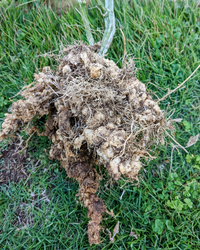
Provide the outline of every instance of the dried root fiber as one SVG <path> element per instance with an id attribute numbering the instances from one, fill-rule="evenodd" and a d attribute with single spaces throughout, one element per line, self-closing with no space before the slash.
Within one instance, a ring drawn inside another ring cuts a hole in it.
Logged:
<path id="1" fill-rule="evenodd" d="M 148 151 L 151 144 L 157 142 L 163 142 L 163 129 L 166 124 L 163 113 L 147 91 L 145 85 L 134 76 L 134 64 L 131 60 L 122 70 L 112 61 L 99 56 L 96 52 L 99 48 L 97 44 L 93 46 L 75 45 L 64 49 L 64 54 L 59 60 L 60 64 L 54 73 L 49 67 L 44 67 L 42 72 L 35 74 L 36 81 L 21 92 L 23 99 L 12 104 L 11 114 L 7 114 L 0 133 L 0 141 L 27 123 L 31 126 L 31 122 L 34 117 L 40 117 L 47 115 L 48 119 L 45 125 L 45 131 L 40 134 L 36 127 L 32 127 L 31 131 L 36 130 L 38 134 L 48 136 L 52 142 L 49 154 L 50 158 L 60 160 L 69 177 L 75 178 L 80 185 L 79 194 L 80 201 L 88 208 L 89 225 L 88 230 L 90 244 L 98 244 L 100 240 L 99 232 L 101 228 L 100 223 L 106 208 L 102 200 L 95 194 L 98 188 L 99 174 L 92 168 L 93 164 L 103 164 L 112 178 L 118 180 L 122 175 L 135 181 L 141 168 L 141 158 L 150 156 Z"/>

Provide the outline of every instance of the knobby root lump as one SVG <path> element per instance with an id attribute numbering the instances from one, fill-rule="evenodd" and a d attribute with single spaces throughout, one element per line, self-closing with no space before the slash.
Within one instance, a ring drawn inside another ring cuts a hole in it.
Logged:
<path id="1" fill-rule="evenodd" d="M 55 73 L 48 67 L 43 68 L 42 72 L 35 74 L 35 82 L 24 88 L 21 93 L 23 100 L 19 100 L 11 105 L 11 114 L 5 114 L 5 118 L 0 135 L 0 141 L 27 124 L 31 127 L 29 132 L 35 130 L 39 135 L 48 136 L 52 142 L 49 154 L 51 159 L 58 159 L 66 170 L 68 176 L 77 180 L 79 184 L 79 199 L 88 209 L 88 215 L 90 219 L 88 227 L 89 244 L 100 244 L 100 235 L 102 216 L 107 211 L 103 201 L 96 194 L 100 177 L 94 168 L 94 164 L 103 164 L 112 178 L 118 180 L 122 175 L 136 181 L 142 165 L 140 159 L 151 157 L 148 151 L 152 143 L 163 143 L 163 128 L 167 125 L 164 115 L 160 108 L 147 91 L 145 85 L 134 76 L 134 63 L 130 60 L 121 70 L 113 61 L 103 58 L 96 53 L 99 48 L 98 44 L 92 46 L 76 45 L 65 48 L 62 55 L 59 59 L 59 65 Z M 38 129 L 30 124 L 33 118 L 38 118 L 47 116 L 44 132 L 40 133 Z"/>

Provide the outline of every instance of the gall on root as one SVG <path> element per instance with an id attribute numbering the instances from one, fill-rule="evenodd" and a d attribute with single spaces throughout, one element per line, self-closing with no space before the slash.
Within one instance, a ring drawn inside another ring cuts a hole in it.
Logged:
<path id="1" fill-rule="evenodd" d="M 0 142 L 14 132 L 21 129 L 27 123 L 31 131 L 36 131 L 39 135 L 48 136 L 52 143 L 49 155 L 51 159 L 58 159 L 67 172 L 68 176 L 77 180 L 80 187 L 78 195 L 80 200 L 88 210 L 88 215 L 90 219 L 88 227 L 89 244 L 100 244 L 100 234 L 102 217 L 106 209 L 103 201 L 96 194 L 99 184 L 99 176 L 92 166 L 96 164 L 103 164 L 112 178 L 118 180 L 122 175 L 133 180 L 137 180 L 139 172 L 142 166 L 140 159 L 150 157 L 149 150 L 151 145 L 157 143 L 164 143 L 163 132 L 167 123 L 160 108 L 147 91 L 145 85 L 137 79 L 134 73 L 134 64 L 131 59 L 121 70 L 113 61 L 103 58 L 96 53 L 100 46 L 96 44 L 92 46 L 76 45 L 67 47 L 59 59 L 59 66 L 55 72 L 48 67 L 43 68 L 42 72 L 35 74 L 35 81 L 20 92 L 23 99 L 12 104 L 11 113 L 5 114 L 5 118 L 0 135 Z M 34 117 L 39 118 L 47 115 L 44 133 L 39 133 L 38 129 L 30 125 Z"/>

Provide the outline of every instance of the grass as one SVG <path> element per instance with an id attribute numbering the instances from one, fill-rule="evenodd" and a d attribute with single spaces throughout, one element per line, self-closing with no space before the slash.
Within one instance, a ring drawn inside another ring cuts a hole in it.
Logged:
<path id="1" fill-rule="evenodd" d="M 110 243 L 107 231 L 102 232 L 102 243 L 98 246 L 89 246 L 87 238 L 87 210 L 74 200 L 78 189 L 78 184 L 67 177 L 64 171 L 59 168 L 59 163 L 48 159 L 48 150 L 50 143 L 46 138 L 33 136 L 29 142 L 28 179 L 24 182 L 4 184 L 0 186 L 0 249 L 123 249 L 139 249 L 143 250 L 166 249 L 191 249 L 196 250 L 200 248 L 200 149 L 199 141 L 194 145 L 188 148 L 188 154 L 178 147 L 171 151 L 175 144 L 170 138 L 166 138 L 166 144 L 154 150 L 157 158 L 146 164 L 140 174 L 140 184 L 136 186 L 122 179 L 116 183 L 110 183 L 108 175 L 104 172 L 104 178 L 101 183 L 100 194 L 109 209 L 113 209 L 115 217 L 105 216 L 103 223 L 104 227 L 112 231 L 118 220 L 120 221 L 120 231 L 114 243 Z M 134 56 L 137 69 L 137 77 L 144 83 L 155 98 L 161 98 L 170 89 L 174 89 L 190 75 L 200 63 L 200 13 L 194 1 L 188 1 L 188 5 L 183 1 L 153 0 L 137 0 L 125 1 L 115 0 L 115 11 L 117 22 L 117 30 L 107 57 L 114 60 L 121 67 L 124 50 L 124 42 L 120 26 L 126 38 L 126 53 Z M 23 86 L 33 81 L 33 73 L 48 65 L 57 66 L 53 58 L 41 56 L 46 52 L 53 51 L 57 54 L 61 44 L 70 44 L 77 40 L 86 41 L 86 36 L 81 18 L 75 10 L 71 9 L 64 12 L 59 16 L 52 10 L 44 6 L 41 1 L 29 1 L 19 0 L 17 7 L 12 0 L 1 6 L 0 37 L 0 117 L 2 123 L 5 113 L 10 106 L 20 96 L 14 96 Z M 200 69 L 184 84 L 184 86 L 160 103 L 161 108 L 165 111 L 167 116 L 173 119 L 182 118 L 181 122 L 176 124 L 176 133 L 172 136 L 185 147 L 190 137 L 200 133 Z M 102 37 L 104 22 L 99 10 L 94 7 L 88 11 L 96 42 Z M 138 237 L 129 236 L 132 229 Z M 38 165 L 35 160 L 40 160 Z M 47 149 L 46 153 L 43 148 Z"/>

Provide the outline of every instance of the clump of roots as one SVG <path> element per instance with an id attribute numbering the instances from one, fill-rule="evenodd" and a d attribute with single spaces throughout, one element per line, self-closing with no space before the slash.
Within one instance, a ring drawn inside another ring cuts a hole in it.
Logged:
<path id="1" fill-rule="evenodd" d="M 21 94 L 24 99 L 13 103 L 11 110 L 12 114 L 7 114 L 0 135 L 0 141 L 23 125 L 29 122 L 30 126 L 33 118 L 48 115 L 48 119 L 45 126 L 45 132 L 41 133 L 33 126 L 31 131 L 36 130 L 38 134 L 48 136 L 52 141 L 51 149 L 49 153 L 50 158 L 60 160 L 69 177 L 75 178 L 80 184 L 79 198 L 88 209 L 89 224 L 88 231 L 90 244 L 98 244 L 100 240 L 99 232 L 101 228 L 100 224 L 103 214 L 106 210 L 104 203 L 96 194 L 99 177 L 96 171 L 92 168 L 92 164 L 103 164 L 107 169 L 111 177 L 117 180 L 123 175 L 128 178 L 136 180 L 141 167 L 140 158 L 150 156 L 148 149 L 152 143 L 163 141 L 163 129 L 166 124 L 163 113 L 147 91 L 144 84 L 137 79 L 134 74 L 134 64 L 132 60 L 121 69 L 112 61 L 99 56 L 96 52 L 99 48 L 98 45 L 91 46 L 77 45 L 65 49 L 56 72 L 51 71 L 50 67 L 45 67 L 39 74 L 35 74 L 36 81 L 24 89 Z"/>

